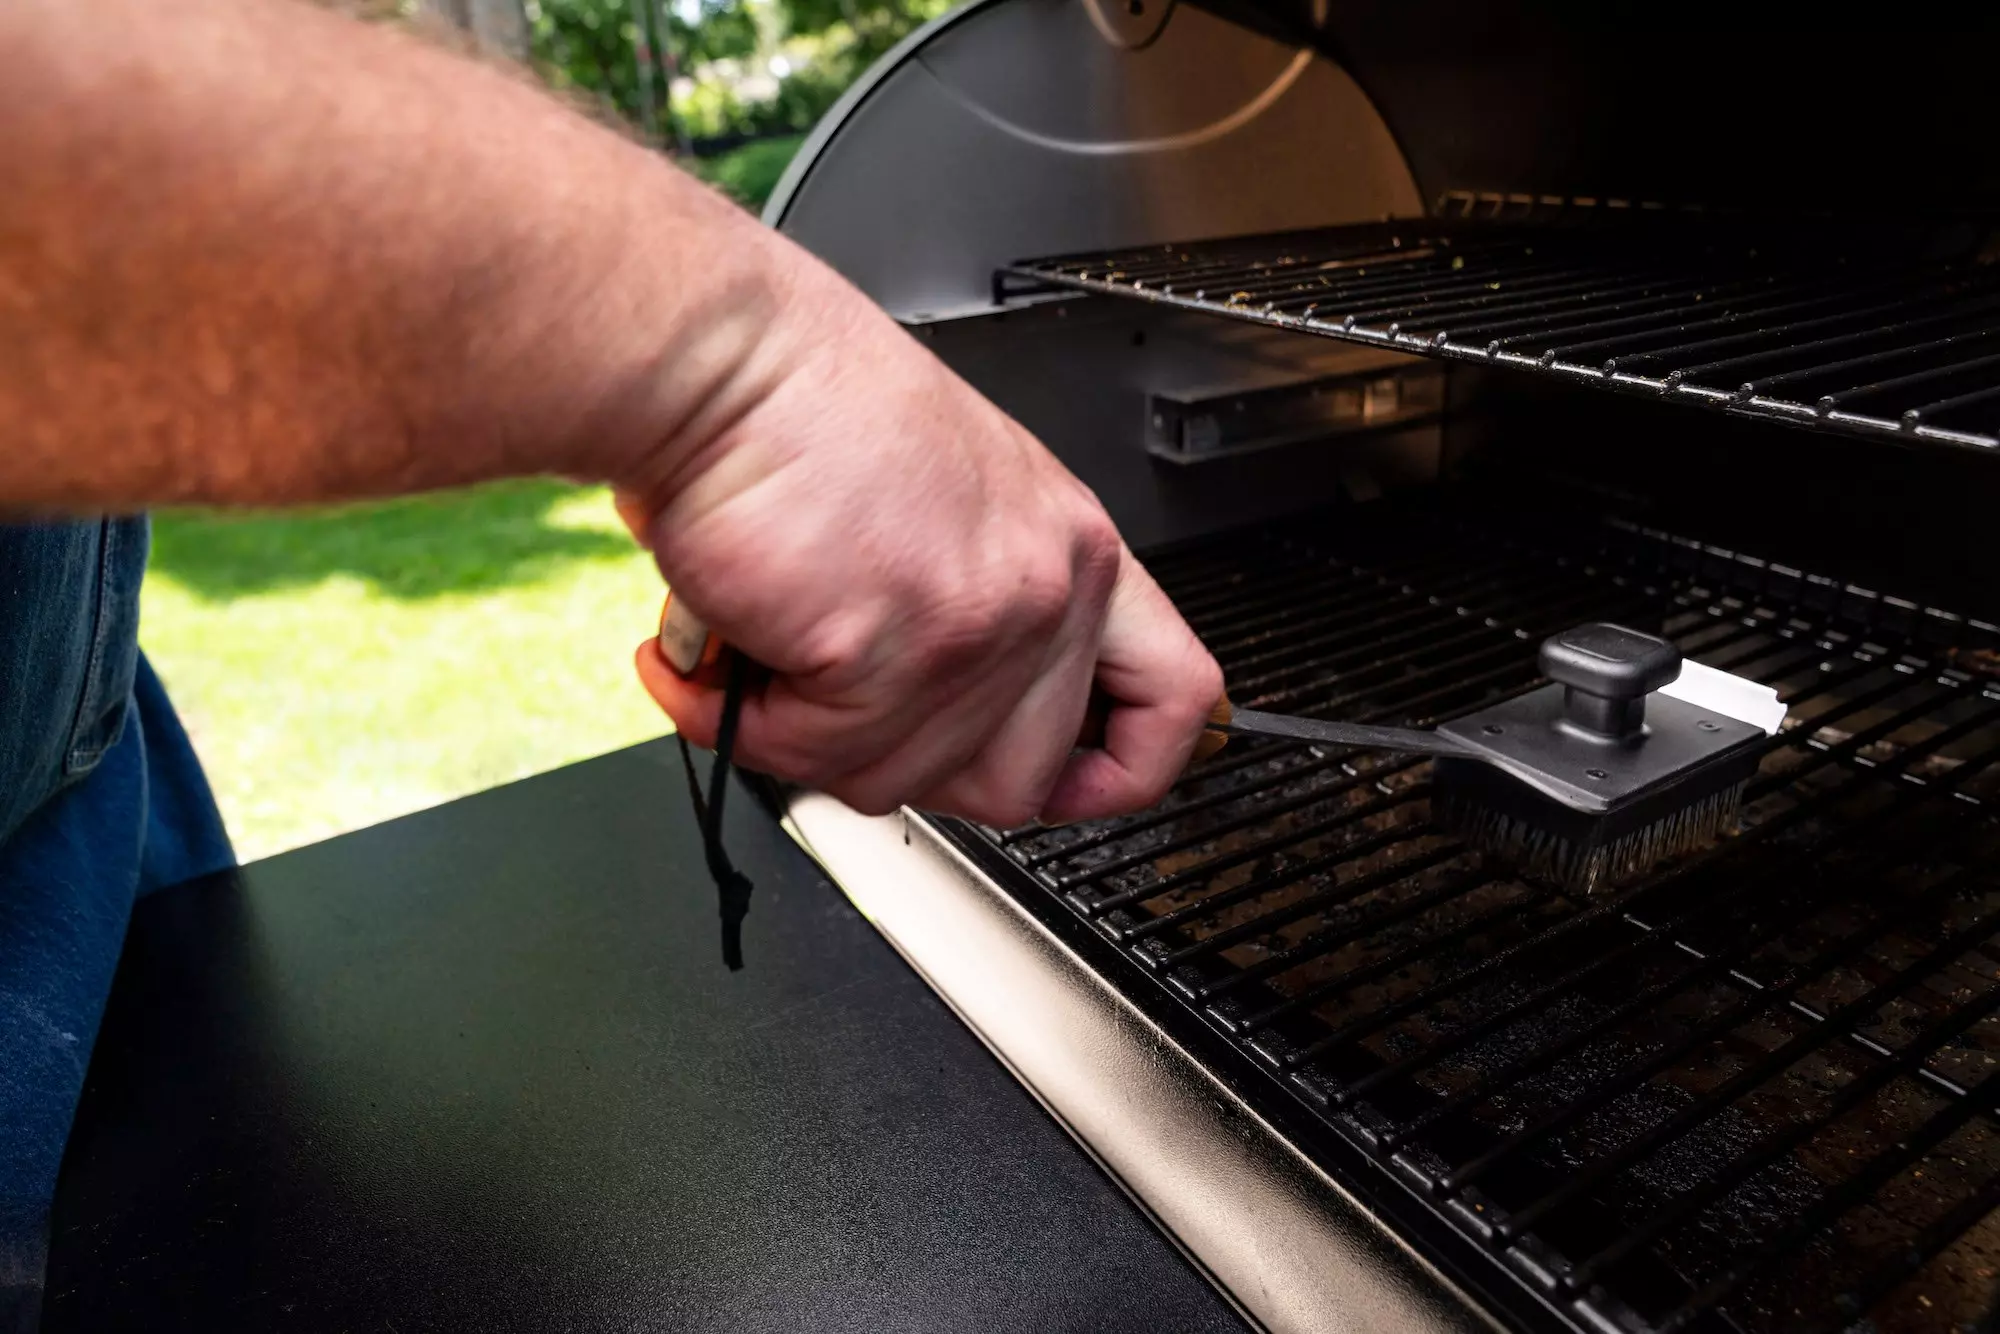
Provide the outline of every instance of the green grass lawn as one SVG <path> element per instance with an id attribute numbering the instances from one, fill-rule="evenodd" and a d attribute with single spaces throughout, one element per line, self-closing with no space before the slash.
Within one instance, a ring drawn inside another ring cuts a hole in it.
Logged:
<path id="1" fill-rule="evenodd" d="M 667 732 L 670 727 L 636 683 L 629 662 L 632 648 L 654 630 L 662 593 L 658 574 L 617 523 L 607 491 L 527 480 L 383 503 L 277 515 L 159 514 L 143 606 L 142 642 L 176 699 L 209 772 L 241 857 L 259 857 Z"/>
<path id="2" fill-rule="evenodd" d="M 716 185 L 754 211 L 761 209 L 805 137 L 801 134 L 756 141 L 710 158 L 695 158 L 687 164 L 696 175 Z"/>

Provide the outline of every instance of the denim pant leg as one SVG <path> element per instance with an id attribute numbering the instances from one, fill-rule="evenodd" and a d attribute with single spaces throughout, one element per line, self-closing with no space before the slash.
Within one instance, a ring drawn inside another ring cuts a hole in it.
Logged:
<path id="1" fill-rule="evenodd" d="M 144 519 L 0 526 L 0 1334 L 35 1328 L 40 1304 L 50 1203 L 64 1146 L 134 898 L 139 893 L 232 864 L 232 854 L 204 777 L 161 685 L 137 651 L 138 606 L 148 535 Z"/>

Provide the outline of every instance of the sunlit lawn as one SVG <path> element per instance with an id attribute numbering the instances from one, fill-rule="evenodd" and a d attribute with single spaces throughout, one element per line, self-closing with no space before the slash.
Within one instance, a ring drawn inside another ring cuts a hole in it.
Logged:
<path id="1" fill-rule="evenodd" d="M 655 626 L 661 593 L 659 576 L 618 525 L 605 491 L 534 480 L 365 506 L 283 515 L 157 514 L 154 558 L 144 594 L 142 641 L 184 714 L 243 858 L 255 858 L 661 734 L 668 726 L 631 677 L 630 652 Z"/>

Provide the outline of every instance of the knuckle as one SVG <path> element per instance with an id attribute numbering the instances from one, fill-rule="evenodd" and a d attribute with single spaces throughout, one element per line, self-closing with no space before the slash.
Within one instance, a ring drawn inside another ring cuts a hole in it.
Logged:
<path id="1" fill-rule="evenodd" d="M 1073 588 L 1069 570 L 1056 561 L 1044 559 L 1025 569 L 1019 583 L 1014 611 L 1022 631 L 1039 639 L 1052 637 L 1068 618 Z"/>
<path id="2" fill-rule="evenodd" d="M 872 617 L 856 611 L 843 611 L 819 617 L 799 639 L 796 675 L 842 679 L 868 660 L 870 647 L 881 635 L 880 627 Z"/>
<path id="3" fill-rule="evenodd" d="M 1075 559 L 1079 574 L 1095 581 L 1103 581 L 1106 587 L 1115 578 L 1123 559 L 1123 544 L 1114 524 L 1102 509 L 1094 507 L 1092 512 L 1079 523 L 1075 539 Z"/>
<path id="4" fill-rule="evenodd" d="M 1190 699 L 1198 717 L 1204 717 L 1224 693 L 1226 685 L 1225 676 L 1218 662 L 1206 649 L 1197 643 L 1195 647 L 1196 661 L 1190 675 Z"/>

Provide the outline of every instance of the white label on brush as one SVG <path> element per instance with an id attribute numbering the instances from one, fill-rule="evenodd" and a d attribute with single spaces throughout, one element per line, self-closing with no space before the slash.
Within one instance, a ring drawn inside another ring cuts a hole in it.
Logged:
<path id="1" fill-rule="evenodd" d="M 1773 736 L 1779 731 L 1787 712 L 1776 691 L 1759 683 L 1685 659 L 1680 674 L 1676 680 L 1660 688 L 1658 692 L 1759 728 Z"/>

